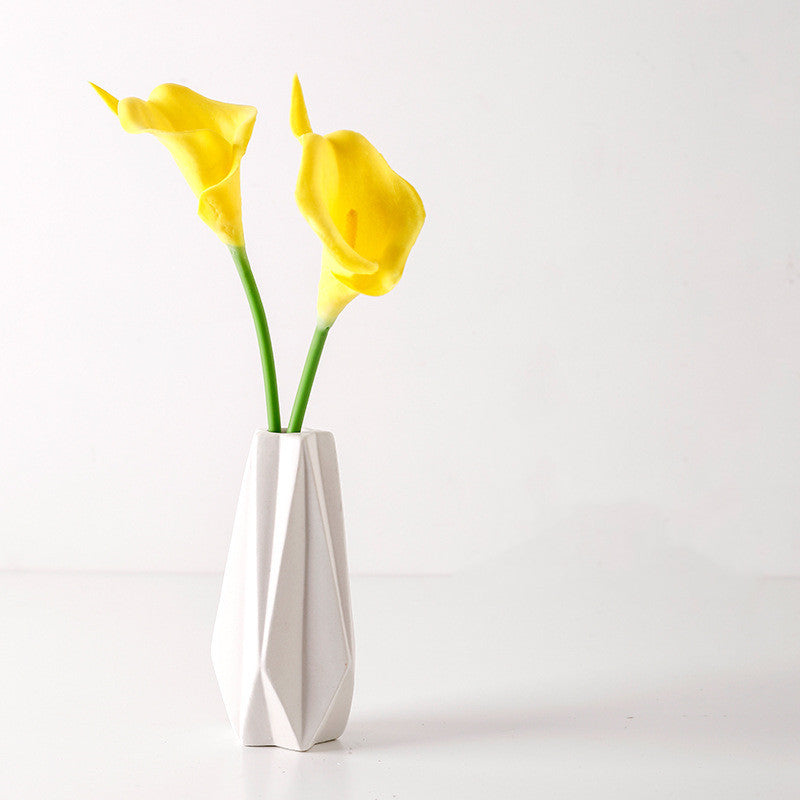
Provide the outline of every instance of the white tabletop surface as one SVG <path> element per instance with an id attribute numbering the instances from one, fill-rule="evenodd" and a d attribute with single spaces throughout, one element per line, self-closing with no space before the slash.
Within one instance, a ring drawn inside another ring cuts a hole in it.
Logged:
<path id="1" fill-rule="evenodd" d="M 3 799 L 248 798 L 638 798 L 796 798 L 800 796 L 800 580 L 733 576 L 687 552 L 652 544 L 574 541 L 544 548 L 534 541 L 490 564 L 453 577 L 355 577 L 352 582 L 356 628 L 356 693 L 350 723 L 341 739 L 303 753 L 238 746 L 229 728 L 210 664 L 209 643 L 220 579 L 218 575 L 42 573 L 0 573 L 0 682 L 0 795 Z"/>

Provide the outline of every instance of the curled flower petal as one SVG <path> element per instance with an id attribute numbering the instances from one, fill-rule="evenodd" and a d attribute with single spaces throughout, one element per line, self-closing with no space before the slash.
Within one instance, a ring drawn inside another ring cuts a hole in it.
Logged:
<path id="1" fill-rule="evenodd" d="M 124 130 L 131 133 L 150 133 L 166 146 L 199 201 L 198 214 L 227 245 L 241 246 L 244 242 L 241 214 L 240 164 L 254 127 L 257 112 L 254 107 L 224 103 L 207 98 L 183 86 L 175 84 L 163 84 L 154 89 L 146 101 L 132 97 L 118 101 L 103 89 L 92 84 L 100 96 L 117 115 Z"/>
<path id="2" fill-rule="evenodd" d="M 341 275 L 370 274 L 377 272 L 379 265 L 357 252 L 343 236 L 345 216 L 350 209 L 336 203 L 339 193 L 340 178 L 338 158 L 332 144 L 327 137 L 309 133 L 303 137 L 303 151 L 295 195 L 298 206 L 327 249 L 334 257 L 333 264 Z"/>
<path id="3" fill-rule="evenodd" d="M 392 170 L 383 157 L 365 137 L 353 131 L 339 131 L 323 136 L 312 133 L 299 81 L 295 78 L 292 94 L 291 127 L 303 147 L 295 195 L 299 208 L 323 243 L 323 260 L 318 299 L 318 313 L 321 320 L 331 323 L 346 304 L 358 294 L 380 295 L 392 290 L 402 275 L 406 260 L 424 222 L 426 211 L 414 187 Z"/>

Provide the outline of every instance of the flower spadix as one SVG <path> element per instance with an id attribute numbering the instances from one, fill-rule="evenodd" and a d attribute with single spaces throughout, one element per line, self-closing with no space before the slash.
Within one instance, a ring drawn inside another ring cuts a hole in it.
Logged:
<path id="1" fill-rule="evenodd" d="M 315 134 L 311 129 L 299 79 L 294 77 L 290 115 L 292 131 L 302 144 L 302 155 L 295 195 L 299 208 L 323 243 L 322 271 L 319 286 L 317 309 L 319 323 L 329 327 L 347 303 L 359 294 L 381 295 L 391 290 L 400 279 L 409 253 L 423 225 L 425 213 L 420 197 L 411 185 L 389 167 L 385 159 L 365 137 L 353 131 L 344 130 L 324 135 Z"/>
<path id="2" fill-rule="evenodd" d="M 181 85 L 164 83 L 153 90 L 146 101 L 133 97 L 118 100 L 100 87 L 91 85 L 117 116 L 124 130 L 131 133 L 150 133 L 166 146 L 199 201 L 198 214 L 226 245 L 237 247 L 244 244 L 241 209 L 240 176 L 240 162 L 246 150 L 256 119 L 256 109 L 250 106 L 225 103 L 209 99 Z"/>

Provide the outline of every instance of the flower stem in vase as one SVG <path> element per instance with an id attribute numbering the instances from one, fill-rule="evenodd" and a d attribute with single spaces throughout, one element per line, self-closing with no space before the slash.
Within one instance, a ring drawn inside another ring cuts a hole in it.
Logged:
<path id="1" fill-rule="evenodd" d="M 265 389 L 268 424 L 268 430 L 272 432 L 281 432 L 280 416 L 275 363 L 268 326 L 263 305 L 244 246 L 230 246 L 230 250 L 240 276 L 248 300 L 255 325 L 262 365 L 262 369 Z"/>
<path id="2" fill-rule="evenodd" d="M 287 431 L 291 433 L 300 431 L 302 426 L 311 390 L 325 342 L 331 325 L 318 323 L 313 336 L 303 370 L 300 382 L 291 413 Z"/>

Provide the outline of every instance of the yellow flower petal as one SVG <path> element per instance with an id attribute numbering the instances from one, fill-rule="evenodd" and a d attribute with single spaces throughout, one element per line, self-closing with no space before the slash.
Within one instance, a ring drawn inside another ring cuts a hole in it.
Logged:
<path id="1" fill-rule="evenodd" d="M 110 94 L 95 86 L 97 92 L 117 115 L 123 128 L 130 133 L 151 133 L 166 146 L 199 201 L 198 214 L 226 244 L 236 246 L 244 244 L 242 222 L 239 168 L 255 123 L 256 108 L 214 101 L 180 85 L 164 84 L 155 88 L 146 101 L 135 98 L 126 98 L 118 102 Z"/>
<path id="2" fill-rule="evenodd" d="M 149 130 L 169 151 L 196 196 L 200 196 L 202 192 L 224 180 L 230 171 L 233 159 L 232 146 L 219 133 L 205 129 L 177 132 L 162 132 L 158 130 Z M 120 119 L 123 120 L 126 100 L 120 102 Z"/>
<path id="3" fill-rule="evenodd" d="M 93 83 L 89 82 L 93 88 L 111 110 L 116 114 L 118 109 L 118 100 L 112 95 L 100 87 Z"/>
<path id="4" fill-rule="evenodd" d="M 352 131 L 340 131 L 323 136 L 311 132 L 301 87 L 295 75 L 292 96 L 291 126 L 303 149 L 295 195 L 299 208 L 324 245 L 322 272 L 319 289 L 318 312 L 321 320 L 331 323 L 346 304 L 358 294 L 380 295 L 392 290 L 402 275 L 406 260 L 426 217 L 424 208 L 416 189 L 391 169 L 383 157 L 365 137 Z"/>
<path id="5" fill-rule="evenodd" d="M 391 169 L 381 154 L 360 134 L 350 131 L 338 131 L 325 137 L 334 149 L 339 175 L 338 191 L 328 197 L 328 210 L 337 221 L 345 214 L 355 212 L 357 223 L 352 249 L 368 260 L 378 265 L 378 270 L 369 274 L 349 274 L 343 270 L 334 270 L 336 277 L 351 288 L 363 294 L 380 295 L 390 291 L 400 279 L 407 258 L 425 219 L 424 207 L 415 189 Z"/>
<path id="6" fill-rule="evenodd" d="M 327 249 L 334 255 L 337 270 L 343 274 L 374 273 L 378 270 L 378 265 L 363 256 L 350 246 L 342 234 L 348 208 L 334 207 L 331 201 L 337 196 L 340 182 L 339 167 L 334 148 L 327 137 L 309 133 L 303 137 L 303 151 L 295 195 L 298 206 Z"/>
<path id="7" fill-rule="evenodd" d="M 303 135 L 312 131 L 301 87 L 298 76 L 295 75 L 293 81 L 290 116 L 290 123 L 292 131 L 297 138 L 301 138 Z"/>
<path id="8" fill-rule="evenodd" d="M 318 287 L 317 307 L 316 308 L 318 319 L 326 324 L 332 324 L 347 304 L 357 297 L 359 293 L 338 279 L 332 269 L 336 263 L 335 258 L 327 248 L 323 248 L 322 265 Z"/>
<path id="9" fill-rule="evenodd" d="M 246 147 L 255 124 L 256 112 L 255 107 L 224 103 L 207 98 L 186 87 L 175 84 L 163 84 L 153 89 L 146 102 L 135 98 L 129 98 L 122 103 L 130 101 L 132 106 L 137 108 L 137 116 L 125 121 L 121 120 L 124 128 L 130 132 L 153 131 L 150 129 L 181 131 L 204 129 L 215 131 L 228 141 Z"/>

